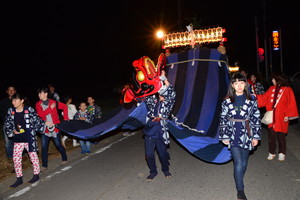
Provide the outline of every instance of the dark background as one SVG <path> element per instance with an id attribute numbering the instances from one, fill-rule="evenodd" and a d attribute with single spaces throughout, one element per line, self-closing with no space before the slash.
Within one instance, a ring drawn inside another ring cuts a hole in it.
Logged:
<path id="1" fill-rule="evenodd" d="M 88 95 L 92 95 L 99 99 L 115 94 L 129 79 L 133 68 L 131 62 L 143 56 L 149 56 L 155 63 L 160 52 L 164 52 L 160 47 L 160 41 L 155 38 L 155 31 L 162 27 L 166 32 L 181 31 L 186 31 L 185 26 L 193 23 L 195 28 L 210 28 L 218 26 L 226 28 L 225 37 L 229 40 L 225 44 L 229 60 L 229 65 L 233 65 L 236 61 L 249 72 L 256 72 L 255 16 L 258 22 L 260 47 L 264 48 L 263 38 L 270 36 L 273 29 L 281 29 L 282 33 L 284 73 L 289 76 L 299 70 L 300 63 L 299 59 L 300 31 L 298 11 L 296 4 L 283 2 L 277 4 L 270 0 L 234 0 L 230 1 L 220 0 L 201 1 L 193 0 L 167 0 L 139 1 L 135 0 L 121 1 L 57 1 L 9 1 L 1 3 L 2 23 L 2 29 L 1 46 L 3 54 L 1 61 L 0 96 L 4 96 L 6 86 L 12 84 L 34 101 L 37 97 L 36 89 L 46 85 L 50 82 L 56 85 L 57 92 L 62 96 L 67 93 L 71 94 L 76 101 L 85 100 Z M 279 69 L 278 53 L 273 52 L 274 70 Z M 264 78 L 264 61 L 259 65 L 263 74 L 259 77 Z"/>

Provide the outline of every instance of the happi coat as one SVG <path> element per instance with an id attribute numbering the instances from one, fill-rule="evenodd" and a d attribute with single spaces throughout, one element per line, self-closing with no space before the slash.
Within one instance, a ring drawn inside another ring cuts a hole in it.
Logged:
<path id="1" fill-rule="evenodd" d="M 175 101 L 176 93 L 173 86 L 170 85 L 164 93 L 163 96 L 164 96 L 164 100 L 159 110 L 158 111 L 158 116 L 155 114 L 155 107 L 158 101 L 160 101 L 154 96 L 156 95 L 147 96 L 145 100 L 145 102 L 147 106 L 147 117 L 146 121 L 152 120 L 156 117 L 161 117 L 160 123 L 162 128 L 163 135 L 162 136 L 165 144 L 169 144 L 170 143 L 169 139 L 169 135 L 166 123 L 166 120 L 170 117 Z"/>
<path id="2" fill-rule="evenodd" d="M 34 152 L 38 151 L 38 148 L 36 136 L 36 131 L 43 133 L 45 129 L 45 125 L 44 121 L 40 119 L 40 118 L 32 107 L 24 106 L 24 112 L 25 128 L 26 132 L 29 132 L 30 134 L 28 139 L 29 143 L 29 152 Z M 14 114 L 16 113 L 16 109 L 13 107 L 14 108 L 9 108 L 7 113 L 6 118 L 4 125 L 4 130 L 8 137 L 13 138 L 15 134 L 14 133 L 13 131 L 18 129 L 15 127 Z"/>
<path id="3" fill-rule="evenodd" d="M 293 91 L 291 87 L 281 87 L 277 96 L 277 100 L 279 99 L 279 102 L 276 105 L 274 114 L 273 123 L 268 125 L 268 129 L 269 128 L 273 127 L 273 130 L 276 132 L 288 133 L 288 129 L 289 121 L 285 122 L 284 121 L 284 117 L 288 117 L 291 121 L 291 119 L 295 119 L 299 117 L 295 96 Z M 260 107 L 266 107 L 266 111 L 271 111 L 273 106 L 275 92 L 276 86 L 271 86 L 265 93 L 261 95 L 257 95 L 258 105 Z M 281 95 L 280 99 L 279 98 Z"/>
<path id="4" fill-rule="evenodd" d="M 248 100 L 246 99 L 244 104 L 242 107 L 240 112 L 236 112 L 233 104 L 230 99 L 231 98 L 226 98 L 222 103 L 222 111 L 220 117 L 220 121 L 219 140 L 226 140 L 230 141 L 229 148 L 233 145 L 233 142 L 237 136 L 238 138 L 238 146 L 244 149 L 249 150 L 253 150 L 252 139 L 261 140 L 261 127 L 260 112 L 258 108 L 256 100 Z M 242 123 L 242 127 L 238 130 L 245 134 L 242 134 L 237 133 L 236 123 Z M 249 122 L 249 126 L 250 130 L 247 130 L 246 124 L 246 120 L 250 121 Z M 239 122 L 235 122 L 234 119 L 240 119 L 245 121 Z"/>

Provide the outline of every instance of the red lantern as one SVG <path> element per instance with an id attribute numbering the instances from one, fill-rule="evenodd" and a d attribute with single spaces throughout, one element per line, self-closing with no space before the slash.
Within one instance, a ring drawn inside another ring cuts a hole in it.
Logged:
<path id="1" fill-rule="evenodd" d="M 264 54 L 264 49 L 262 48 L 258 48 L 258 55 L 261 56 Z"/>

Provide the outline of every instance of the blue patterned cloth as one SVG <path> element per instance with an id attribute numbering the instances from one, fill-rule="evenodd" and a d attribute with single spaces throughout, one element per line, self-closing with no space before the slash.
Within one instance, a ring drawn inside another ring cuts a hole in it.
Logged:
<path id="1" fill-rule="evenodd" d="M 176 93 L 173 86 L 169 86 L 166 91 L 162 94 L 164 97 L 164 101 L 160 102 L 158 100 L 156 96 L 155 95 L 147 96 L 145 100 L 145 101 L 147 108 L 147 114 L 146 125 L 144 133 L 148 135 L 148 136 L 153 135 L 155 137 L 159 137 L 156 135 L 155 136 L 152 134 L 155 134 L 161 133 L 165 144 L 170 144 L 168 129 L 166 124 L 166 120 L 170 117 L 175 101 Z M 156 117 L 160 117 L 162 119 L 158 122 L 153 122 L 152 124 L 152 120 Z"/>
<path id="2" fill-rule="evenodd" d="M 222 103 L 222 110 L 220 119 L 220 123 L 219 140 L 225 140 L 230 141 L 229 148 L 234 145 L 242 148 L 248 150 L 253 150 L 254 148 L 252 145 L 252 139 L 261 140 L 261 127 L 260 112 L 258 108 L 256 100 L 245 100 L 243 105 L 238 113 L 234 105 L 231 101 L 230 98 L 226 98 Z M 246 120 L 249 120 L 250 133 L 248 133 L 246 126 Z M 245 120 L 240 122 L 233 121 L 237 119 Z M 235 140 L 237 144 L 233 144 Z"/>
<path id="3" fill-rule="evenodd" d="M 23 127 L 25 130 L 24 136 L 26 134 L 26 138 L 23 138 L 23 141 L 20 141 L 20 137 L 19 137 L 17 142 L 28 142 L 29 144 L 29 152 L 38 151 L 38 147 L 36 137 L 36 131 L 43 133 L 45 129 L 45 125 L 44 121 L 40 119 L 40 118 L 32 107 L 29 107 L 25 106 L 23 112 L 24 110 L 24 120 L 22 124 L 24 123 L 25 127 Z M 14 108 L 9 108 L 7 114 L 6 119 L 4 125 L 4 129 L 6 134 L 14 140 L 15 136 L 17 138 L 13 131 L 18 130 L 16 127 L 15 123 L 15 119 L 16 109 Z"/>

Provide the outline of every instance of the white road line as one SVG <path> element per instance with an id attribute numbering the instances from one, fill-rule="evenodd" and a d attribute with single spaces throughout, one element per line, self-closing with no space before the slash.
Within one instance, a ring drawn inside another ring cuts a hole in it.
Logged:
<path id="1" fill-rule="evenodd" d="M 86 160 L 90 157 L 94 155 L 99 154 L 110 148 L 111 148 L 111 146 L 120 142 L 126 139 L 131 136 L 135 135 L 137 133 L 135 132 L 134 132 L 128 136 L 124 137 L 96 151 L 73 163 L 72 164 L 65 167 L 49 175 L 37 182 L 28 187 L 24 188 L 13 194 L 8 197 L 7 199 L 12 199 L 10 198 L 18 197 L 24 194 L 30 190 L 32 188 L 38 185 L 40 181 L 49 180 L 55 176 L 61 173 L 69 170 L 82 161 Z"/>

